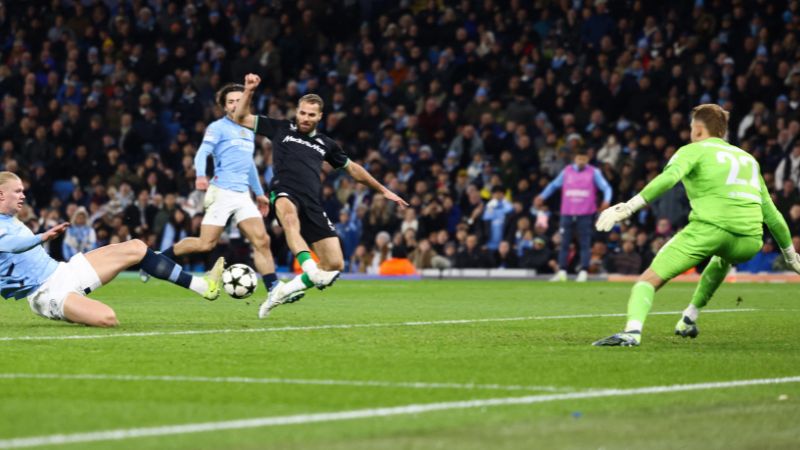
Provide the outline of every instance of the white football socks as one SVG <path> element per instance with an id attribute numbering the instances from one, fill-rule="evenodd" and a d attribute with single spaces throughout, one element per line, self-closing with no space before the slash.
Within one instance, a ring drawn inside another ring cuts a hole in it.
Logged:
<path id="1" fill-rule="evenodd" d="M 296 276 L 286 283 L 285 289 L 289 292 L 294 292 L 304 290 L 308 288 L 305 285 L 302 280 L 302 274 Z"/>
<path id="2" fill-rule="evenodd" d="M 203 295 L 209 287 L 207 281 L 203 277 L 193 276 L 190 283 L 189 289 L 201 295 Z"/>
<path id="3" fill-rule="evenodd" d="M 689 318 L 692 322 L 696 322 L 700 312 L 698 308 L 694 305 L 690 303 L 686 309 L 684 310 L 683 315 Z"/>
<path id="4" fill-rule="evenodd" d="M 302 271 L 310 275 L 312 275 L 316 273 L 319 269 L 316 262 L 312 259 L 309 259 L 304 262 L 301 265 Z"/>
<path id="5" fill-rule="evenodd" d="M 628 320 L 624 329 L 625 332 L 634 331 L 642 331 L 643 325 L 641 321 L 635 320 Z"/>

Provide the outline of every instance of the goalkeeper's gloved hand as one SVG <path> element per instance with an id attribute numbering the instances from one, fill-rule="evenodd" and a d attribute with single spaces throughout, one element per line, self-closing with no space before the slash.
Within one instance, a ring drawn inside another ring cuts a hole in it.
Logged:
<path id="1" fill-rule="evenodd" d="M 795 250 L 793 246 L 790 246 L 782 250 L 783 255 L 785 261 L 789 268 L 790 268 L 797 273 L 800 274 L 800 255 Z"/>
<path id="2" fill-rule="evenodd" d="M 641 195 L 637 195 L 627 202 L 617 204 L 603 211 L 600 215 L 596 223 L 596 230 L 603 232 L 607 232 L 611 230 L 617 222 L 620 222 L 630 217 L 637 211 L 647 204 Z"/>

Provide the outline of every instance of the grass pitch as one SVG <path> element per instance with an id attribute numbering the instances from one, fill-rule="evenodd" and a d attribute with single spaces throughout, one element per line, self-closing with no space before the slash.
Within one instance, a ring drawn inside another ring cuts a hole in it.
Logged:
<path id="1" fill-rule="evenodd" d="M 594 348 L 590 342 L 622 329 L 630 285 L 609 283 L 555 284 L 519 281 L 340 281 L 330 290 L 310 292 L 301 302 L 276 308 L 266 321 L 255 318 L 263 287 L 248 302 L 224 297 L 212 303 L 163 282 L 121 279 L 91 295 L 113 306 L 122 324 L 115 330 L 99 330 L 34 317 L 25 302 L 2 302 L 0 311 L 0 448 L 153 449 L 357 449 L 684 448 L 797 448 L 800 437 L 800 306 L 796 286 L 767 284 L 725 284 L 699 320 L 700 336 L 694 341 L 672 336 L 673 328 L 695 285 L 671 284 L 657 294 L 653 312 L 647 321 L 641 348 Z M 723 383 L 762 379 L 749 386 Z"/>

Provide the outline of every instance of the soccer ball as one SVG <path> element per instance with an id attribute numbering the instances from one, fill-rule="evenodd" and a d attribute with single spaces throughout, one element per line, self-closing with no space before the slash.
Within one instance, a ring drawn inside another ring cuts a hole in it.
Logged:
<path id="1" fill-rule="evenodd" d="M 223 270 L 222 279 L 223 288 L 227 294 L 236 299 L 243 299 L 249 297 L 256 290 L 258 283 L 258 278 L 255 271 L 250 267 L 244 264 L 234 264 Z"/>

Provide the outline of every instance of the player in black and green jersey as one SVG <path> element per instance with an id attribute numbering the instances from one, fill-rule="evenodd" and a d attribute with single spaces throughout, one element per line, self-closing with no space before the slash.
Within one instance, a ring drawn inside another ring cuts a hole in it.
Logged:
<path id="1" fill-rule="evenodd" d="M 324 161 L 336 169 L 341 169 L 356 181 L 370 187 L 401 208 L 407 207 L 408 203 L 377 180 L 362 165 L 350 160 L 340 145 L 334 140 L 317 131 L 317 125 L 322 120 L 323 100 L 316 94 L 307 94 L 299 99 L 294 120 L 278 120 L 249 113 L 251 99 L 261 78 L 252 73 L 245 76 L 244 92 L 232 119 L 239 124 L 269 138 L 272 142 L 274 176 L 271 182 L 271 196 L 276 216 L 284 230 L 288 245 L 304 272 L 271 292 L 259 309 L 259 318 L 266 318 L 271 310 L 282 304 L 299 298 L 297 293 L 314 286 L 321 289 L 331 285 L 337 278 L 344 265 L 341 243 L 333 225 L 327 217 L 321 203 L 322 187 L 320 177 L 322 165 Z M 311 249 L 318 255 L 320 262 L 319 266 L 310 256 Z"/>
<path id="2" fill-rule="evenodd" d="M 728 113 L 716 104 L 703 104 L 692 109 L 691 143 L 678 150 L 661 174 L 650 182 L 640 193 L 627 202 L 618 204 L 604 211 L 597 220 L 596 228 L 600 231 L 608 231 L 618 222 L 622 221 L 670 189 L 681 180 L 684 184 L 691 207 L 688 225 L 664 245 L 649 267 L 639 278 L 632 290 L 628 305 L 627 323 L 623 332 L 595 342 L 594 346 L 635 346 L 640 344 L 642 327 L 653 302 L 655 291 L 671 279 L 711 256 L 691 301 L 676 326 L 675 333 L 684 337 L 695 337 L 699 334 L 696 323 L 700 308 L 704 307 L 721 284 L 732 265 L 751 259 L 762 248 L 762 223 L 766 223 L 771 233 L 779 244 L 788 265 L 800 274 L 800 258 L 793 247 L 790 233 L 786 222 L 773 203 L 760 172 L 759 164 L 753 156 L 723 140 L 727 131 Z"/>

